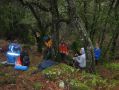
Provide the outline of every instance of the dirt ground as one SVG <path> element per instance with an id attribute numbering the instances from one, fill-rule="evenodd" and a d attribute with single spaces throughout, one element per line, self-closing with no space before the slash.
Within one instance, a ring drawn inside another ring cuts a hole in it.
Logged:
<path id="1" fill-rule="evenodd" d="M 9 66 L 2 66 L 1 68 L 0 66 L 0 71 L 3 72 L 4 72 L 4 73 L 0 73 L 0 74 L 4 76 L 4 74 L 5 72 L 6 76 L 5 78 L 4 78 L 0 76 L 0 90 L 34 90 L 32 86 L 34 82 L 35 83 L 40 81 L 40 83 L 41 81 L 43 85 L 44 83 L 44 88 L 43 86 L 42 90 L 71 90 L 67 87 L 64 89 L 60 88 L 57 86 L 57 82 L 54 82 L 46 80 L 44 76 L 43 77 L 40 73 L 33 75 L 31 75 L 31 72 L 33 71 L 28 71 L 27 74 L 25 72 L 21 71 L 15 71 L 13 67 Z M 31 65 L 29 66 L 33 67 L 31 66 L 36 67 L 42 60 L 42 55 L 40 53 L 36 52 L 34 53 L 30 52 Z M 105 78 L 110 79 L 112 78 L 112 74 L 109 70 L 104 68 L 100 65 L 97 67 L 100 75 Z M 117 85 L 117 86 L 112 89 L 114 90 L 119 90 L 119 85 Z M 5 60 L 6 58 L 2 55 L 0 53 L 1 58 Z M 28 75 L 30 76 L 27 76 Z"/>

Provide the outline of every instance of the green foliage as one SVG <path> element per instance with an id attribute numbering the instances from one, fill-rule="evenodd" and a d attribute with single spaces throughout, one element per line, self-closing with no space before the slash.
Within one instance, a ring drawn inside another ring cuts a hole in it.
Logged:
<path id="1" fill-rule="evenodd" d="M 29 29 L 31 29 L 31 27 L 34 27 L 36 23 L 36 19 L 34 18 L 32 14 L 29 10 L 30 9 L 27 9 L 23 7 L 22 6 L 22 5 L 17 2 L 10 1 L 6 1 L 5 3 L 4 1 L 2 5 L 1 3 L 0 10 L 0 14 L 1 12 L 0 19 L 0 37 L 6 37 L 4 38 L 10 37 L 9 39 L 13 38 L 11 39 L 17 38 L 21 40 L 21 41 L 28 42 L 31 44 L 34 44 L 35 41 L 33 36 L 32 36 L 30 32 L 29 34 Z"/>
<path id="2" fill-rule="evenodd" d="M 27 37 L 28 43 L 28 44 L 33 45 L 35 44 L 35 37 L 29 33 Z"/>
<path id="3" fill-rule="evenodd" d="M 110 70 L 113 71 L 119 71 L 119 63 L 110 63 L 103 65 Z"/>
<path id="4" fill-rule="evenodd" d="M 31 12 L 29 12 L 31 11 L 26 9 L 26 13 L 25 11 L 24 14 L 23 18 L 21 18 L 21 21 L 20 19 L 19 24 L 23 24 L 30 25 L 32 27 L 34 27 L 36 23 L 36 21 L 35 16 L 34 18 Z"/>
<path id="5" fill-rule="evenodd" d="M 72 65 L 73 64 L 73 60 L 71 55 L 70 57 L 69 54 L 66 58 L 66 60 L 65 60 L 68 65 Z"/>
<path id="6" fill-rule="evenodd" d="M 71 49 L 74 51 L 78 51 L 78 43 L 77 42 L 73 42 L 71 46 Z"/>
<path id="7" fill-rule="evenodd" d="M 68 65 L 73 63 L 71 62 L 73 61 L 71 56 L 67 55 L 69 56 L 66 56 L 65 61 Z M 62 62 L 62 59 L 60 53 L 58 53 L 56 57 L 56 61 L 58 62 Z"/>

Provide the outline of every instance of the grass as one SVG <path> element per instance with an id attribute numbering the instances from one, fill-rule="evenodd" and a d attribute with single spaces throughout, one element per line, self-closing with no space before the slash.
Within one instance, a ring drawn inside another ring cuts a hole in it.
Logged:
<path id="1" fill-rule="evenodd" d="M 119 63 L 108 63 L 104 65 L 106 68 L 112 71 L 119 71 Z"/>

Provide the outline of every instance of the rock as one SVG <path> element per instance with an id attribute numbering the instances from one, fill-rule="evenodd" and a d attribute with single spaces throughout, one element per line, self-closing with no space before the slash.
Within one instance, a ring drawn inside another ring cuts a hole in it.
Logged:
<path id="1" fill-rule="evenodd" d="M 59 83 L 59 87 L 62 88 L 66 87 L 65 86 L 64 81 L 61 80 Z"/>

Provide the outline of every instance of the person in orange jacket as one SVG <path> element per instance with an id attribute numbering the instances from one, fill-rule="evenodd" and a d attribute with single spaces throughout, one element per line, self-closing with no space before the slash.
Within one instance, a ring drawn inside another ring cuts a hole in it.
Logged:
<path id="1" fill-rule="evenodd" d="M 69 50 L 68 51 L 68 46 L 63 40 L 59 46 L 59 52 L 61 56 L 61 59 L 64 60 L 65 60 L 65 59 L 68 54 Z"/>

